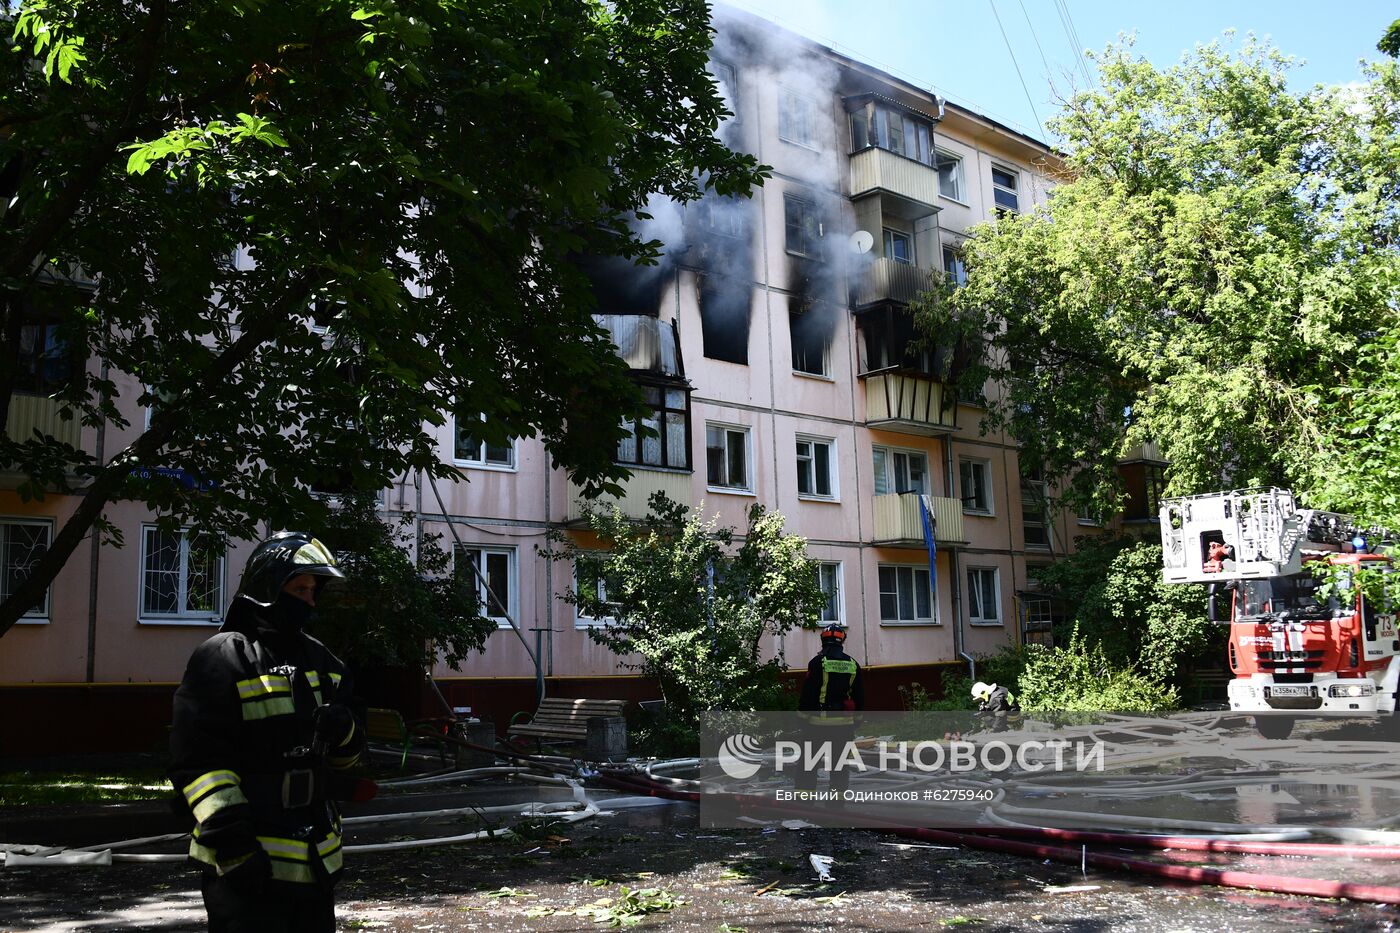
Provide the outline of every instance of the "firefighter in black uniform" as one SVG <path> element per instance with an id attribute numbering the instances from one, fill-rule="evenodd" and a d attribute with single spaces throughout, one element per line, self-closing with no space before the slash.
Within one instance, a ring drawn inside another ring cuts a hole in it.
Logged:
<path id="1" fill-rule="evenodd" d="M 833 624 L 826 627 L 821 634 L 822 650 L 810 661 L 799 701 L 799 711 L 807 722 L 806 740 L 817 745 L 831 743 L 833 765 L 838 763 L 845 747 L 855 736 L 855 713 L 864 708 L 864 693 L 860 665 L 842 650 L 847 634 L 843 627 Z M 804 768 L 798 772 L 795 789 L 799 791 L 815 791 L 817 781 L 816 768 Z M 849 770 L 834 768 L 829 772 L 830 790 L 838 793 L 846 790 L 849 780 Z"/>
<path id="2" fill-rule="evenodd" d="M 978 681 L 971 690 L 972 697 L 979 702 L 978 719 L 994 733 L 1004 732 L 1008 730 L 1008 720 L 1019 724 L 1021 711 L 1013 696 L 1006 687 Z"/>
<path id="3" fill-rule="evenodd" d="M 350 708 L 351 682 L 344 665 L 323 644 L 302 631 L 325 584 L 344 578 L 333 555 L 322 543 L 305 533 L 283 532 L 261 543 L 251 556 L 221 631 L 195 649 L 174 700 L 170 779 L 196 819 L 189 855 L 204 865 L 202 888 L 211 933 L 331 933 L 335 930 L 333 886 L 341 868 L 341 821 L 329 787 L 331 780 L 358 762 L 365 745 L 363 732 Z"/>

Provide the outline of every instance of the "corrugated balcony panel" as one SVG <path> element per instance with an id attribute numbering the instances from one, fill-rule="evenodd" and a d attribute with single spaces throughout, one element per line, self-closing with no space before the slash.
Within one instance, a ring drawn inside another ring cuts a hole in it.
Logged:
<path id="1" fill-rule="evenodd" d="M 584 499 L 578 486 L 570 482 L 567 520 L 571 522 L 583 519 L 585 505 L 595 511 L 609 509 L 614 503 L 618 505 L 625 517 L 632 519 L 644 519 L 647 514 L 649 500 L 653 492 L 662 491 L 671 499 L 686 505 L 693 505 L 693 474 L 688 472 L 650 470 L 631 466 L 632 475 L 622 483 L 626 493 L 620 500 L 605 496 L 592 500 Z"/>
<path id="2" fill-rule="evenodd" d="M 77 447 L 80 441 L 80 424 L 76 417 L 68 421 L 60 417 L 61 403 L 49 398 L 15 393 L 9 401 L 6 432 L 12 440 L 22 441 L 32 437 L 35 430 Z M 0 470 L 0 489 L 15 489 L 29 478 L 26 474 L 9 470 Z"/>
<path id="3" fill-rule="evenodd" d="M 920 495 L 915 493 L 879 495 L 874 497 L 874 544 L 925 545 L 920 509 Z M 967 545 L 964 528 L 961 502 L 956 499 L 932 496 L 930 500 L 935 524 L 935 538 L 938 547 Z"/>
<path id="4" fill-rule="evenodd" d="M 867 404 L 866 422 L 868 426 L 928 436 L 948 433 L 956 428 L 956 404 L 944 405 L 947 386 L 927 376 L 898 372 L 883 372 L 867 375 L 864 380 Z"/>
<path id="5" fill-rule="evenodd" d="M 872 147 L 854 153 L 850 159 L 851 198 L 856 198 L 875 193 L 888 193 L 900 200 L 890 205 L 892 212 L 909 219 L 934 213 L 938 210 L 938 174 L 934 168 L 884 149 Z"/>
<path id="6" fill-rule="evenodd" d="M 854 271 L 851 277 L 851 306 L 858 309 L 886 301 L 892 301 L 909 304 L 921 293 L 931 289 L 933 285 L 930 268 L 913 264 L 897 262 L 888 258 L 876 257 Z"/>
<path id="7" fill-rule="evenodd" d="M 80 439 L 80 424 L 76 417 L 66 421 L 60 417 L 61 403 L 50 398 L 14 393 L 10 399 L 7 418 L 7 434 L 11 439 L 22 441 L 32 437 L 35 430 L 77 447 Z"/>

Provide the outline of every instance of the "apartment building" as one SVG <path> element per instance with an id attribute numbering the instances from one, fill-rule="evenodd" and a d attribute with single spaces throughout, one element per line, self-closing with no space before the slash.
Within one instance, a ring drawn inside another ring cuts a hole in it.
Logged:
<path id="1" fill-rule="evenodd" d="M 1035 573 L 1097 522 L 1068 514 L 1048 519 L 1036 470 L 1020 462 L 1013 438 L 979 432 L 980 398 L 959 398 L 934 375 L 968 350 L 953 344 L 916 347 L 908 302 L 939 273 L 958 279 L 969 228 L 1004 212 L 1026 211 L 1048 197 L 1057 157 L 1045 144 L 874 68 L 741 13 L 719 10 L 713 71 L 735 115 L 722 129 L 726 141 L 774 168 L 772 180 L 749 199 L 712 198 L 684 207 L 656 204 L 648 232 L 666 243 L 665 262 L 647 270 L 601 263 L 592 269 L 601 320 L 648 397 L 654 414 L 617 451 L 632 473 L 618 506 L 639 517 L 654 490 L 739 528 L 754 501 L 783 513 L 790 531 L 806 537 L 829 597 L 823 618 L 849 626 L 848 649 L 867 666 L 874 695 L 893 700 L 896 686 L 920 681 L 936 691 L 940 669 L 1007 644 L 1046 638 L 1053 607 L 1036 592 Z M 587 631 L 607 621 L 580 618 L 562 596 L 573 584 L 567 570 L 537 554 L 549 529 L 578 529 L 584 502 L 535 439 L 497 446 L 477 438 L 472 420 L 449 420 L 438 435 L 442 457 L 461 469 L 466 482 L 433 484 L 409 475 L 383 493 L 387 518 L 407 510 L 477 570 L 501 630 L 459 671 L 434 671 L 452 702 L 492 710 L 528 705 L 537 675 L 550 678 L 556 695 L 645 696 L 646 687 Z M 46 708 L 89 717 L 167 717 L 170 693 L 193 646 L 216 630 L 251 544 L 215 554 L 193 528 L 174 536 L 157 530 L 143 506 L 122 502 L 107 512 L 125 534 L 126 548 L 86 547 L 76 552 L 41 607 L 6 636 L 0 649 L 0 690 L 47 696 Z M 12 476 L 0 491 L 0 529 L 6 580 L 49 540 L 72 505 L 61 497 L 23 504 Z M 37 382 L 11 409 L 13 431 L 37 426 L 95 450 L 95 432 L 59 420 Z M 816 634 L 799 631 L 768 647 L 799 669 L 819 647 Z M 932 564 L 918 513 L 920 495 L 931 495 L 938 529 Z M 129 443 L 137 429 L 106 429 L 108 451 Z M 114 373 L 127 399 L 141 394 L 136 379 Z"/>

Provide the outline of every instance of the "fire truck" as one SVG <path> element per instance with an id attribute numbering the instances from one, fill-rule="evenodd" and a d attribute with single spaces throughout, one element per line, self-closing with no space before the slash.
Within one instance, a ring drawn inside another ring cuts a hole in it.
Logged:
<path id="1" fill-rule="evenodd" d="M 1400 641 L 1392 598 L 1368 599 L 1360 586 L 1348 585 L 1361 568 L 1375 568 L 1383 574 L 1383 592 L 1390 593 L 1391 556 L 1376 552 L 1395 542 L 1394 534 L 1339 513 L 1298 508 L 1290 491 L 1272 487 L 1230 491 L 1163 500 L 1159 515 L 1166 583 L 1206 583 L 1208 618 L 1230 625 L 1229 662 L 1235 678 L 1227 685 L 1230 709 L 1252 714 L 1260 736 L 1287 739 L 1298 716 L 1361 717 L 1394 716 L 1400 676 Z M 1329 592 L 1316 572 L 1320 561 L 1339 569 Z"/>

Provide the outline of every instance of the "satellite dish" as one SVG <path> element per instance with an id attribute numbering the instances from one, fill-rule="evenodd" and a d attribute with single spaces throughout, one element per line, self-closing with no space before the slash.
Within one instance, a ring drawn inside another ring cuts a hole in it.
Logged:
<path id="1" fill-rule="evenodd" d="M 872 248 L 874 244 L 874 238 L 872 234 L 865 230 L 857 230 L 849 238 L 850 246 L 853 253 L 862 254 L 869 252 Z"/>

